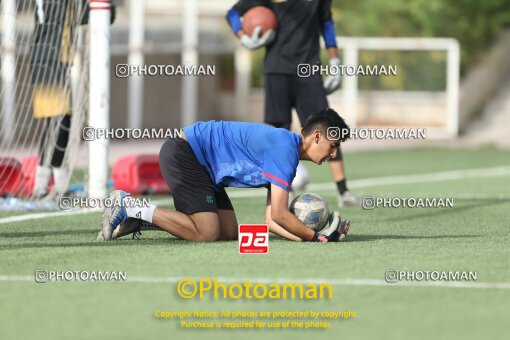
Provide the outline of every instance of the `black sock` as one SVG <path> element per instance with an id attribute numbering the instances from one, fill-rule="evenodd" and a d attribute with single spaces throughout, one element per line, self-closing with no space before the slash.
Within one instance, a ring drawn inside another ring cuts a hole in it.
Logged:
<path id="1" fill-rule="evenodd" d="M 341 195 L 342 195 L 348 190 L 347 188 L 346 179 L 342 179 L 344 180 L 338 181 L 336 183 L 337 187 L 340 194 Z"/>
<path id="2" fill-rule="evenodd" d="M 54 167 L 59 167 L 62 165 L 69 138 L 69 134 L 71 122 L 71 115 L 64 115 L 60 122 L 56 143 L 54 147 L 53 157 L 52 158 L 51 165 Z"/>

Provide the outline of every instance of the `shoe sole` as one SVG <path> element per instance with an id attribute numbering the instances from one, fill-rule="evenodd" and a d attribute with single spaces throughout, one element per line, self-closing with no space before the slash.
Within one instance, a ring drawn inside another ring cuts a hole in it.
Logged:
<path id="1" fill-rule="evenodd" d="M 141 221 L 131 218 L 130 217 L 127 221 L 122 223 L 116 228 L 112 231 L 111 236 L 109 240 L 113 240 L 123 236 L 131 234 L 136 230 L 137 230 L 139 226 L 141 223 Z M 103 230 L 101 230 L 98 234 L 96 240 L 99 241 L 107 241 L 104 236 Z M 107 236 L 109 232 L 107 230 L 106 234 Z M 109 230 L 109 226 L 105 229 Z"/>
<path id="2" fill-rule="evenodd" d="M 141 227 L 142 221 L 134 218 L 128 218 L 125 222 L 121 223 L 113 232 L 112 235 L 112 239 L 114 239 L 131 234 L 137 230 Z"/>
<path id="3" fill-rule="evenodd" d="M 351 221 L 347 220 L 345 221 L 344 221 L 346 225 L 344 229 L 343 228 L 343 233 L 340 235 L 339 240 L 340 241 L 342 241 L 346 237 L 348 232 L 350 228 L 350 222 Z"/>
<path id="4" fill-rule="evenodd" d="M 111 208 L 106 208 L 103 214 L 102 221 L 102 232 L 101 230 L 102 236 L 102 240 L 104 241 L 108 241 L 112 240 L 112 236 L 113 232 L 110 221 L 111 221 Z"/>
<path id="5" fill-rule="evenodd" d="M 111 225 L 112 213 L 114 211 L 115 207 L 110 207 L 112 208 L 105 208 L 102 219 L 102 228 L 103 240 L 106 241 L 111 241 L 114 230 Z M 120 190 L 116 190 L 111 193 L 110 192 L 109 198 L 113 199 L 114 201 L 121 200 L 122 198 L 121 192 Z"/>

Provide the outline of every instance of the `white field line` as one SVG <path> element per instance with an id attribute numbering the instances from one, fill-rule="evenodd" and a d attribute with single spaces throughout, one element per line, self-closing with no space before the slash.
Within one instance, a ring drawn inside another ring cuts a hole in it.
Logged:
<path id="1" fill-rule="evenodd" d="M 510 166 L 498 166 L 500 167 L 460 170 L 410 175 L 391 176 L 354 180 L 349 181 L 349 188 L 362 188 L 378 186 L 418 183 L 425 183 L 473 178 L 481 178 L 501 176 L 510 176 Z M 69 216 L 94 212 L 98 212 L 98 210 L 90 209 L 77 209 L 72 211 L 53 212 L 28 214 L 3 218 L 0 219 L 0 224 L 17 222 L 54 217 Z M 228 195 L 233 198 L 258 197 L 265 197 L 267 193 L 267 189 L 245 189 L 241 190 L 229 190 Z M 307 191 L 319 191 L 336 190 L 334 183 L 318 183 L 307 186 Z M 172 198 L 153 201 L 150 203 L 158 205 L 172 203 Z"/>
<path id="2" fill-rule="evenodd" d="M 354 188 L 362 188 L 378 186 L 419 183 L 427 183 L 454 180 L 459 180 L 471 178 L 478 178 L 502 176 L 510 176 L 510 166 L 500 166 L 498 167 L 449 171 L 411 175 L 405 175 L 381 177 L 355 180 L 349 181 L 349 187 Z M 333 183 L 319 183 L 314 185 L 310 185 L 310 190 L 318 190 L 337 189 Z"/>
<path id="3" fill-rule="evenodd" d="M 510 200 L 510 194 L 497 194 L 463 193 L 456 193 L 454 194 L 447 194 L 448 198 L 458 199 L 463 200 Z M 377 197 L 385 198 L 386 197 L 391 198 L 398 197 L 402 197 L 402 193 L 396 192 L 391 192 L 385 191 L 384 194 L 378 194 Z M 437 197 L 438 193 L 430 192 L 421 192 L 421 191 L 416 194 L 413 194 L 412 197 L 426 197 L 428 198 Z"/>
<path id="4" fill-rule="evenodd" d="M 378 186 L 419 183 L 425 183 L 473 178 L 481 178 L 501 176 L 510 176 L 510 166 L 502 166 L 498 167 L 475 169 L 459 170 L 409 175 L 389 176 L 355 180 L 349 180 L 349 188 L 364 188 Z M 247 189 L 243 190 L 233 190 L 228 192 L 228 196 L 237 198 L 244 197 L 249 197 L 266 196 L 268 190 L 264 189 Z M 320 191 L 337 190 L 335 183 L 330 182 L 326 183 L 317 183 L 308 185 L 306 190 L 311 192 Z"/>
<path id="5" fill-rule="evenodd" d="M 86 214 L 94 211 L 96 212 L 99 210 L 81 209 L 77 209 L 73 211 L 50 212 L 40 213 L 27 214 L 2 218 L 0 220 L 0 224 L 2 224 L 32 220 L 54 217 L 71 216 L 75 215 Z"/>
<path id="6" fill-rule="evenodd" d="M 476 289 L 510 289 L 510 282 L 490 282 L 438 281 L 422 281 L 418 282 L 408 281 L 401 281 L 397 283 L 389 283 L 380 279 L 355 279 L 351 278 L 341 279 L 329 279 L 307 278 L 298 279 L 290 278 L 251 278 L 217 277 L 218 283 L 242 283 L 248 281 L 252 283 L 270 284 L 274 283 L 281 284 L 329 284 L 333 286 L 371 286 L 394 287 L 409 287 L 432 288 L 453 288 Z M 126 281 L 121 283 L 165 284 L 170 283 L 177 283 L 185 277 L 128 277 Z M 0 282 L 35 282 L 34 276 L 26 275 L 0 275 Z"/>

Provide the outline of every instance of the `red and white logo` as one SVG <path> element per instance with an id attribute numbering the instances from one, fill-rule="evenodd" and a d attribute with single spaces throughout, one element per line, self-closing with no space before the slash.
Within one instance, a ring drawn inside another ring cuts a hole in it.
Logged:
<path id="1" fill-rule="evenodd" d="M 269 229 L 267 224 L 241 224 L 238 229 L 239 251 L 240 254 L 267 254 L 269 249 Z"/>

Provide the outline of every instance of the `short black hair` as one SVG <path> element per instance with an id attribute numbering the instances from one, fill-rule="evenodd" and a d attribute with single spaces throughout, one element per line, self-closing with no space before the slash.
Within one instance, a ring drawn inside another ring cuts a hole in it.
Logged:
<path id="1" fill-rule="evenodd" d="M 350 138 L 350 129 L 342 117 L 334 110 L 330 108 L 326 108 L 309 116 L 305 122 L 302 128 L 301 133 L 305 136 L 311 134 L 313 131 L 318 130 L 322 132 L 328 139 L 339 140 L 343 142 Z M 331 128 L 334 130 L 327 130 Z"/>

